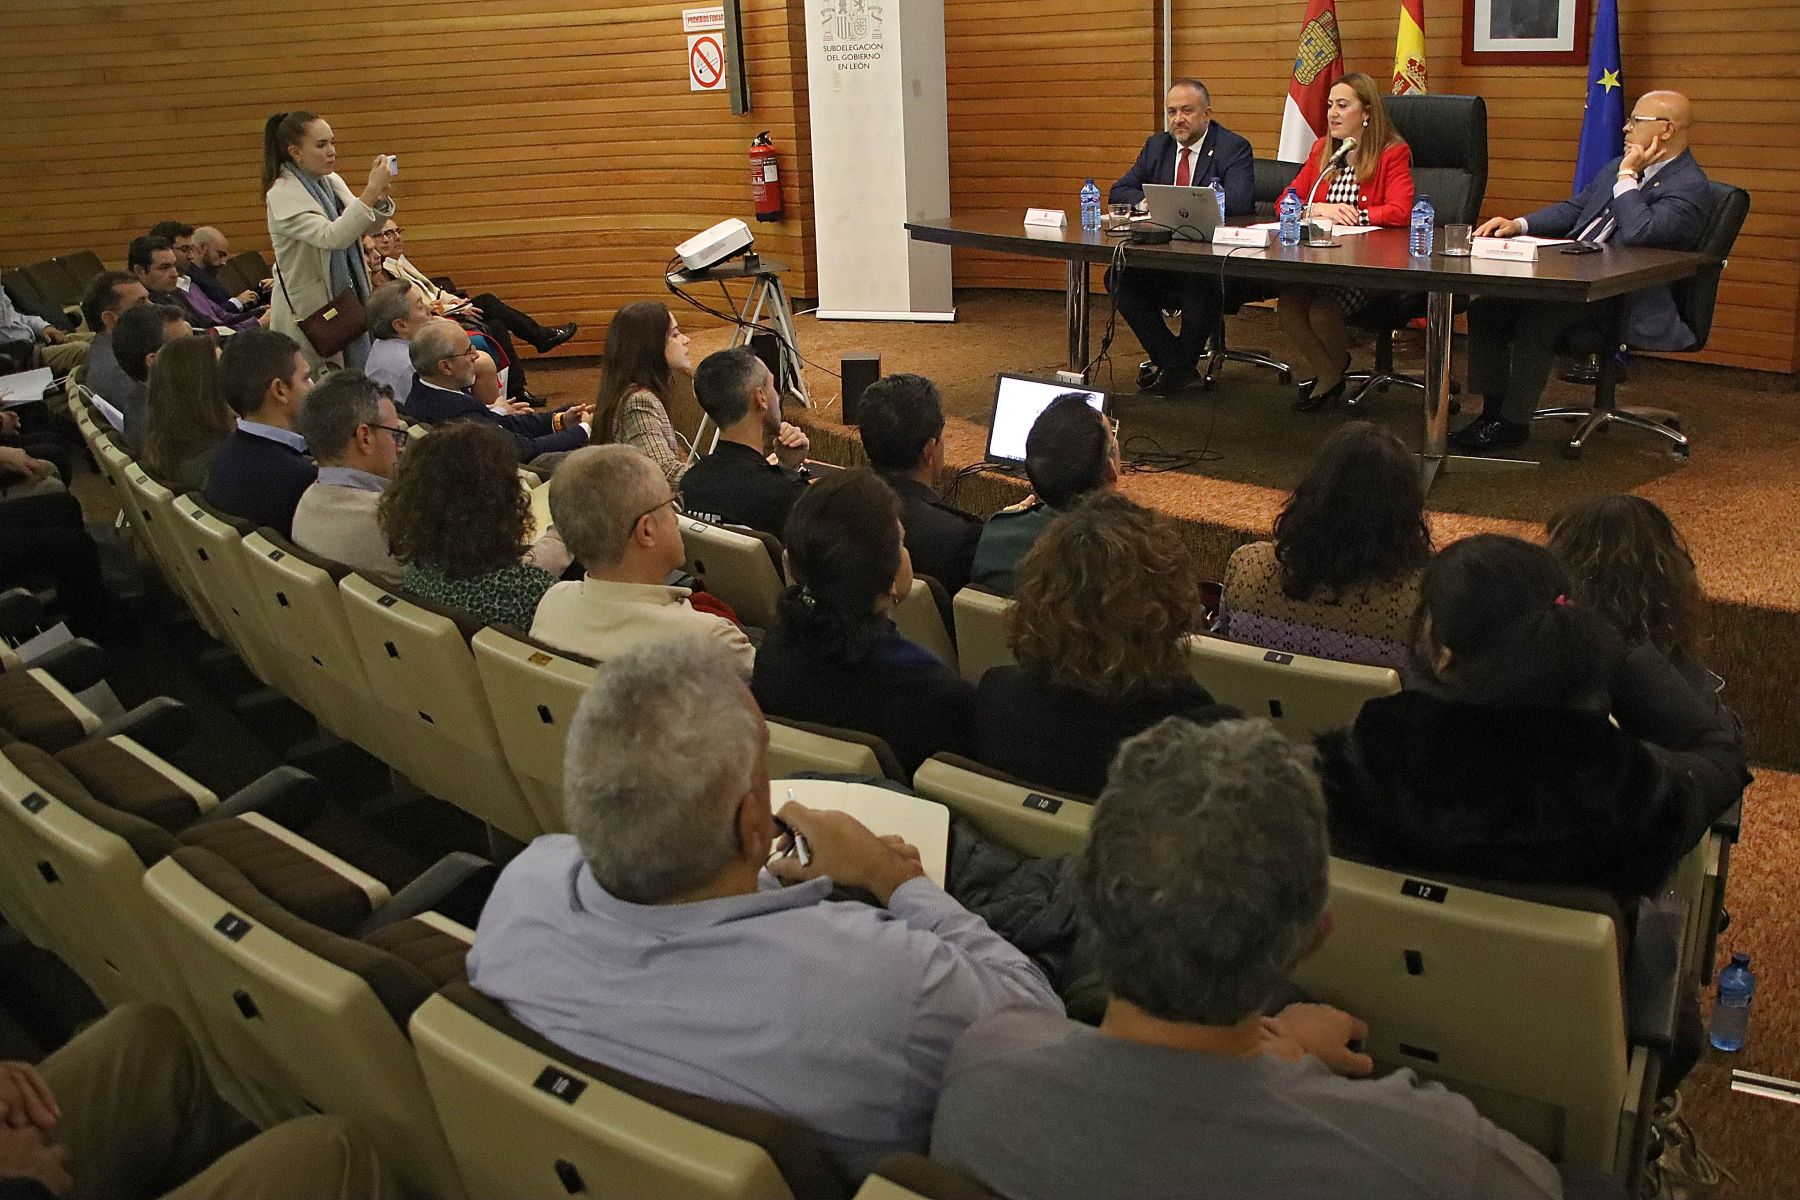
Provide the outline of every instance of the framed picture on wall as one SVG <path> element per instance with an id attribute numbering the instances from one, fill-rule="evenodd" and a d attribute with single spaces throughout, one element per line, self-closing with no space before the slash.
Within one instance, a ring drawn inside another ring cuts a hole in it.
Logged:
<path id="1" fill-rule="evenodd" d="M 1468 65 L 1583 65 L 1587 64 L 1591 0 L 1463 0 L 1462 61 Z"/>

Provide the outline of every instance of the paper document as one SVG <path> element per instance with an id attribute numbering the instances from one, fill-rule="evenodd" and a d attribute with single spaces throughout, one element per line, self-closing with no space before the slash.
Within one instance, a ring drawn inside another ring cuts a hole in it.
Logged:
<path id="1" fill-rule="evenodd" d="M 919 850 L 926 875 L 941 887 L 945 885 L 950 817 L 948 808 L 935 802 L 872 785 L 832 780 L 795 779 L 771 781 L 771 804 L 776 813 L 788 802 L 790 788 L 796 801 L 809 808 L 838 810 L 855 817 L 878 836 L 898 835 Z"/>
<path id="2" fill-rule="evenodd" d="M 0 377 L 0 408 L 10 408 L 29 403 L 42 400 L 45 391 L 52 383 L 54 374 L 51 368 L 45 367 Z"/>
<path id="3" fill-rule="evenodd" d="M 1370 233 L 1382 227 L 1368 226 L 1335 226 L 1332 231 L 1334 236 L 1349 236 Z M 1259 230 L 1272 230 L 1279 231 L 1279 221 L 1259 223 L 1248 227 Z"/>
<path id="4" fill-rule="evenodd" d="M 125 427 L 125 419 L 122 411 L 97 394 L 89 392 L 89 397 L 97 409 L 112 427 L 115 431 L 123 432 Z"/>

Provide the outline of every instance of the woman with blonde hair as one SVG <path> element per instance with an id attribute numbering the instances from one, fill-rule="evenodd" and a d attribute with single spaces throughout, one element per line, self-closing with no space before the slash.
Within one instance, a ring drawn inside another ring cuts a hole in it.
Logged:
<path id="1" fill-rule="evenodd" d="M 236 428 L 236 418 L 222 396 L 217 367 L 217 351 L 211 336 L 195 333 L 166 344 L 155 354 L 147 385 L 144 465 L 159 479 L 184 491 L 203 491 L 210 462 L 225 438 Z"/>
<path id="2" fill-rule="evenodd" d="M 1401 227 L 1408 225 L 1415 198 L 1409 147 L 1393 128 L 1374 80 L 1365 73 L 1352 72 L 1335 81 L 1329 92 L 1326 134 L 1316 141 L 1292 187 L 1304 202 L 1322 182 L 1323 190 L 1308 215 L 1330 219 L 1336 226 L 1362 225 Z M 1283 288 L 1278 301 L 1278 316 L 1297 353 L 1312 368 L 1311 378 L 1301 381 L 1294 409 L 1313 412 L 1342 397 L 1350 361 L 1347 317 L 1367 306 L 1368 294 L 1356 288 L 1294 284 Z M 1327 167 L 1347 139 L 1356 139 L 1355 149 L 1336 166 Z"/>
<path id="3" fill-rule="evenodd" d="M 1018 665 L 990 669 L 980 681 L 977 696 L 977 757 L 986 765 L 1036 785 L 1087 797 L 1098 796 L 1119 743 L 1171 715 L 1207 721 L 1229 714 L 1190 673 L 1185 643 L 1204 626 L 1196 571 L 1172 521 L 1113 492 L 1095 492 L 1080 499 L 1051 523 L 1018 566 L 1014 603 L 1008 615 L 1009 638 Z"/>

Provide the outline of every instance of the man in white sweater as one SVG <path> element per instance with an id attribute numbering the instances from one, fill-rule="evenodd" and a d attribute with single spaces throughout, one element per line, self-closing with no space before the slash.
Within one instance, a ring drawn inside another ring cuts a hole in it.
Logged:
<path id="1" fill-rule="evenodd" d="M 391 394 L 358 370 L 343 370 L 330 375 L 307 394 L 295 423 L 319 465 L 318 478 L 302 495 L 293 518 L 292 540 L 303 549 L 385 582 L 398 579 L 404 569 L 391 555 L 377 523 L 376 511 L 380 496 L 394 477 L 408 435 L 397 414 Z"/>
<path id="2" fill-rule="evenodd" d="M 632 446 L 611 444 L 577 449 L 565 458 L 551 480 L 549 500 L 553 522 L 572 554 L 587 569 L 584 579 L 554 584 L 538 604 L 530 635 L 551 645 L 603 661 L 646 643 L 696 634 L 724 645 L 743 678 L 750 678 L 755 650 L 739 627 L 723 617 L 693 607 L 690 590 L 664 582 L 686 561 L 676 497 L 655 462 Z"/>

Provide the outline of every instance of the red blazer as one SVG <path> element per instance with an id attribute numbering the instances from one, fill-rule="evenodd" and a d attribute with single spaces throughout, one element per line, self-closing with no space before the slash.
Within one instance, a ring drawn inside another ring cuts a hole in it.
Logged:
<path id="1" fill-rule="evenodd" d="M 1379 157 L 1375 179 L 1359 181 L 1359 208 L 1367 212 L 1367 224 L 1384 227 L 1404 227 L 1409 224 L 1415 193 L 1411 172 L 1410 146 L 1403 142 L 1397 142 L 1385 148 Z M 1304 204 L 1317 179 L 1321 148 L 1326 139 L 1319 138 L 1308 153 L 1305 164 L 1292 186 Z M 1324 194 L 1331 186 L 1329 182 L 1320 191 L 1318 202 L 1324 202 Z"/>

